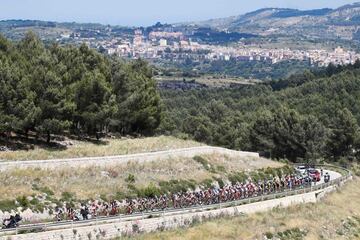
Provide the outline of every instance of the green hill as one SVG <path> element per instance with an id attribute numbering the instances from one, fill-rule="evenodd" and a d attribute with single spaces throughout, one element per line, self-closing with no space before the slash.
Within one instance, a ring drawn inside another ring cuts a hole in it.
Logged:
<path id="1" fill-rule="evenodd" d="M 268 84 L 260 84 L 253 86 L 242 86 L 236 89 L 210 89 L 180 92 L 168 90 L 162 90 L 161 95 L 166 106 L 165 117 L 160 126 L 160 131 L 173 134 L 185 134 L 199 141 L 231 148 L 255 151 L 265 151 L 274 158 L 289 158 L 293 160 L 313 160 L 325 157 L 338 158 L 354 154 L 358 146 L 360 113 L 360 66 L 358 62 L 354 65 L 336 69 L 332 65 L 323 73 L 306 73 Z"/>

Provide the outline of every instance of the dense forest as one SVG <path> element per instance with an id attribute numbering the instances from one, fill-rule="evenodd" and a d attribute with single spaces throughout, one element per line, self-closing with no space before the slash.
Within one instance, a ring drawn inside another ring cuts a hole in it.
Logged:
<path id="1" fill-rule="evenodd" d="M 159 128 L 159 132 L 186 137 L 190 137 L 206 143 L 236 149 L 255 151 L 263 151 L 275 158 L 285 158 L 295 161 L 312 160 L 324 158 L 336 160 L 351 156 L 356 157 L 359 146 L 360 100 L 360 61 L 353 65 L 338 67 L 331 65 L 324 71 L 313 73 L 309 71 L 285 79 L 252 86 L 244 86 L 239 89 L 210 89 L 186 91 L 182 92 L 169 90 L 162 90 L 161 95 L 166 107 L 164 119 Z"/>
<path id="2" fill-rule="evenodd" d="M 125 63 L 119 59 L 106 57 L 84 45 L 79 47 L 67 46 L 63 47 L 53 44 L 46 46 L 33 33 L 28 33 L 25 38 L 18 42 L 13 43 L 0 36 L 0 132 L 4 136 L 12 132 L 27 136 L 31 133 L 36 133 L 36 136 L 46 136 L 47 141 L 51 141 L 51 134 L 60 134 L 66 131 L 75 134 L 85 134 L 99 138 L 99 134 L 110 131 L 124 134 L 151 134 L 161 121 L 161 100 L 152 76 L 152 68 L 145 62 L 141 60 Z"/>

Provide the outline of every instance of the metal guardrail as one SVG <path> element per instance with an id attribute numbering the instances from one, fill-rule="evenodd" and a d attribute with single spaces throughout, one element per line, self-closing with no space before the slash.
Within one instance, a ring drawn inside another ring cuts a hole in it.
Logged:
<path id="1" fill-rule="evenodd" d="M 186 213 L 197 212 L 201 212 L 237 206 L 258 202 L 280 198 L 318 191 L 329 187 L 338 185 L 352 177 L 351 173 L 348 169 L 328 164 L 316 164 L 316 168 L 322 167 L 325 169 L 330 168 L 342 171 L 345 174 L 339 178 L 331 180 L 327 183 L 324 183 L 313 186 L 305 187 L 268 194 L 228 202 L 224 202 L 210 205 L 202 205 L 184 208 L 171 208 L 169 209 L 152 211 L 137 213 L 130 215 L 121 214 L 116 216 L 106 217 L 97 217 L 92 219 L 80 221 L 66 221 L 31 224 L 22 225 L 14 229 L 0 229 L 0 234 L 4 235 L 25 233 L 38 232 L 60 229 L 87 226 L 91 226 L 116 221 L 129 221 L 161 216 L 170 215 L 172 216 L 179 215 Z M 298 165 L 305 165 L 303 164 L 295 164 Z"/>

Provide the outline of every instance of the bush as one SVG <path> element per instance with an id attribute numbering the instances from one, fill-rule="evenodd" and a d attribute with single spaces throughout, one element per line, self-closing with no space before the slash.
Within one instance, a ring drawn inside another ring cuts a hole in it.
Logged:
<path id="1" fill-rule="evenodd" d="M 151 183 L 150 185 L 143 189 L 138 190 L 138 196 L 141 197 L 146 197 L 151 198 L 156 196 L 160 196 L 161 194 L 160 189 L 158 189 L 155 185 Z"/>
<path id="2" fill-rule="evenodd" d="M 225 167 L 220 165 L 219 165 L 216 167 L 217 171 L 225 173 L 226 171 Z"/>
<path id="3" fill-rule="evenodd" d="M 236 184 L 236 182 L 243 182 L 247 180 L 248 176 L 243 172 L 237 172 L 235 173 L 234 173 L 228 176 L 229 181 L 233 184 Z"/>
<path id="4" fill-rule="evenodd" d="M 30 205 L 30 203 L 26 196 L 21 196 L 17 198 L 16 199 L 16 200 L 20 206 L 24 208 L 28 208 Z"/>
<path id="5" fill-rule="evenodd" d="M 163 181 L 159 182 L 160 189 L 162 193 L 170 193 L 185 192 L 189 189 L 190 189 L 194 190 L 196 186 L 196 182 L 193 180 L 171 180 L 169 181 Z"/>
<path id="6" fill-rule="evenodd" d="M 133 174 L 129 174 L 127 178 L 124 180 L 128 183 L 135 183 L 135 176 Z"/>
<path id="7" fill-rule="evenodd" d="M 35 205 L 39 204 L 39 200 L 35 197 L 33 197 L 33 198 L 30 202 L 31 205 Z"/>
<path id="8" fill-rule="evenodd" d="M 266 232 L 265 235 L 267 239 L 273 239 L 274 235 L 270 232 Z"/>
<path id="9" fill-rule="evenodd" d="M 298 228 L 292 228 L 294 229 L 289 229 L 282 232 L 280 232 L 276 234 L 279 239 L 282 240 L 286 240 L 290 239 L 295 240 L 300 240 L 304 238 L 307 234 L 307 232 L 302 230 Z"/>
<path id="10" fill-rule="evenodd" d="M 70 201 L 74 199 L 74 195 L 72 193 L 68 192 L 63 192 L 62 195 L 62 200 L 66 201 Z"/>
<path id="11" fill-rule="evenodd" d="M 216 173 L 218 168 L 219 171 L 219 169 L 223 171 L 221 172 L 225 172 L 225 168 L 222 166 L 218 166 L 216 167 L 210 163 L 204 158 L 200 156 L 196 156 L 192 158 L 194 159 L 192 160 L 194 160 L 199 163 L 204 167 L 204 169 L 212 173 Z"/>
<path id="12" fill-rule="evenodd" d="M 11 200 L 2 200 L 4 201 L 0 201 L 0 210 L 5 211 L 10 211 L 16 209 L 15 201 Z"/>
<path id="13" fill-rule="evenodd" d="M 54 194 L 54 193 L 49 187 L 45 186 L 45 187 L 40 188 L 40 191 L 47 194 L 49 196 L 53 196 Z"/>
<path id="14" fill-rule="evenodd" d="M 212 167 L 210 163 L 207 160 L 200 156 L 194 156 L 193 159 L 194 160 L 202 165 L 205 169 L 205 170 L 210 171 L 211 171 Z"/>
<path id="15" fill-rule="evenodd" d="M 207 188 L 213 187 L 212 186 L 213 181 L 210 179 L 206 179 L 204 180 L 200 183 L 200 184 L 206 187 Z"/>

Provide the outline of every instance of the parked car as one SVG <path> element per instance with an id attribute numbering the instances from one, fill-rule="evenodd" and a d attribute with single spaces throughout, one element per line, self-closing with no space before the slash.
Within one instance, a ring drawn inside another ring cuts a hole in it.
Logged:
<path id="1" fill-rule="evenodd" d="M 307 169 L 308 176 L 311 177 L 314 182 L 319 182 L 321 179 L 321 175 L 320 171 L 316 170 L 317 169 L 309 168 L 311 169 Z"/>
<path id="2" fill-rule="evenodd" d="M 303 165 L 298 165 L 300 166 L 295 167 L 295 171 L 302 175 L 302 176 L 306 176 L 307 174 L 307 167 Z"/>

